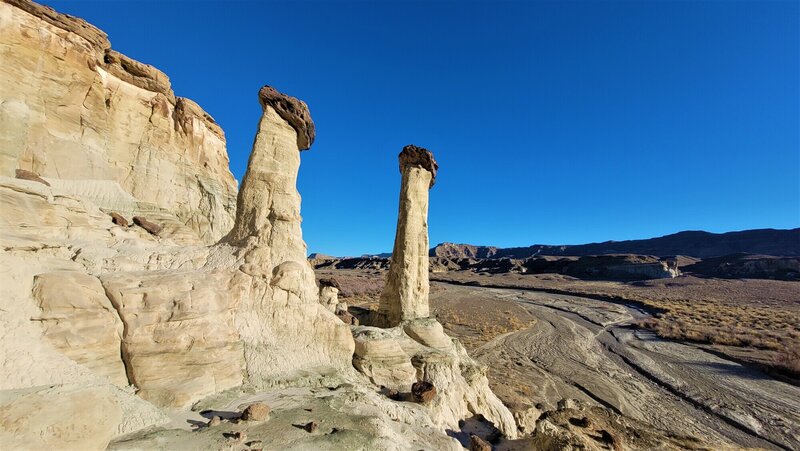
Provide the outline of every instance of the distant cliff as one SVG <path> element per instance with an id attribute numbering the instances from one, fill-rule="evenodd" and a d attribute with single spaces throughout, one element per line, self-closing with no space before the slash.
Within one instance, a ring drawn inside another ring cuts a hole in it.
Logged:
<path id="1" fill-rule="evenodd" d="M 538 255 L 559 256 L 575 256 L 621 254 L 635 254 L 661 256 L 683 255 L 698 258 L 707 258 L 740 253 L 780 256 L 800 256 L 800 227 L 791 230 L 760 229 L 723 233 L 719 234 L 700 231 L 686 231 L 651 239 L 618 241 L 612 241 L 579 245 L 545 245 L 539 244 L 526 247 L 502 248 L 464 244 L 444 243 L 437 245 L 430 250 L 430 256 L 452 259 L 465 258 L 504 258 L 523 259 Z"/>

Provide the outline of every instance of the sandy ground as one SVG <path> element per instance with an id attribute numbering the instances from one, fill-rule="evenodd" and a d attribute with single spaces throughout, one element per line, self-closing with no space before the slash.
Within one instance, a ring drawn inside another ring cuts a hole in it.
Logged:
<path id="1" fill-rule="evenodd" d="M 496 289 L 438 284 L 434 303 L 458 303 L 459 298 L 484 298 L 483 310 L 523 308 L 536 319 L 531 326 L 499 335 L 471 352 L 475 357 L 489 366 L 492 385 L 500 397 L 511 406 L 533 405 L 545 410 L 553 408 L 561 398 L 573 398 L 600 404 L 626 416 L 640 420 L 672 433 L 693 435 L 713 443 L 732 443 L 743 446 L 777 449 L 800 449 L 800 388 L 774 379 L 756 370 L 719 357 L 695 345 L 660 339 L 650 332 L 632 328 L 629 324 L 647 314 L 633 307 L 578 297 L 509 289 Z M 480 316 L 480 312 L 463 312 L 464 315 Z"/>
<path id="2" fill-rule="evenodd" d="M 642 421 L 675 436 L 693 436 L 709 443 L 770 449 L 800 449 L 800 388 L 764 373 L 757 366 L 726 356 L 710 345 L 663 339 L 635 325 L 650 316 L 640 303 L 627 304 L 618 298 L 606 301 L 591 297 L 552 293 L 524 288 L 492 288 L 433 282 L 431 289 L 432 310 L 448 332 L 462 341 L 472 355 L 488 366 L 490 382 L 494 390 L 514 412 L 552 410 L 562 398 L 572 398 L 605 407 L 626 417 Z M 352 305 L 376 308 L 378 287 L 373 279 L 380 279 L 381 274 L 337 270 L 325 275 L 336 277 L 350 288 L 348 281 L 369 285 L 369 289 L 345 300 Z M 695 286 L 703 282 L 689 281 Z"/>

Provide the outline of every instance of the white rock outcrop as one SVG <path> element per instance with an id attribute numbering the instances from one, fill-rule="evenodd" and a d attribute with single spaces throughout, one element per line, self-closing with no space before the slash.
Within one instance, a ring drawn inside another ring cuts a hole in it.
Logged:
<path id="1" fill-rule="evenodd" d="M 306 401 L 332 425 L 351 428 L 332 437 L 274 429 L 272 448 L 333 446 L 458 449 L 458 443 L 444 433 L 464 418 L 481 412 L 509 436 L 515 436 L 513 419 L 489 389 L 482 369 L 429 317 L 427 266 L 427 193 L 435 171 L 408 155 L 403 163 L 407 202 L 401 201 L 404 230 L 397 256 L 405 256 L 409 273 L 398 273 L 392 329 L 352 326 L 341 319 L 348 315 L 333 286 L 323 287 L 323 306 L 302 236 L 299 194 L 296 187 L 301 152 L 314 142 L 314 125 L 306 104 L 266 86 L 258 93 L 263 112 L 240 192 L 228 169 L 223 133 L 193 102 L 174 97 L 165 74 L 112 51 L 104 33 L 81 20 L 23 0 L 3 0 L 0 9 L 0 210 L 0 443 L 17 448 L 63 448 L 78 449 L 174 447 L 218 447 L 220 436 L 193 435 L 208 442 L 195 442 L 165 424 L 204 404 L 219 408 L 252 398 L 277 396 L 272 415 L 307 416 Z M 407 391 L 418 379 L 435 383 L 440 395 L 425 405 L 397 402 L 378 394 L 377 384 Z M 155 226 L 149 231 L 130 222 L 136 215 Z M 120 436 L 148 428 L 133 438 Z"/>
<path id="2" fill-rule="evenodd" d="M 138 62 L 112 50 L 106 34 L 81 19 L 59 14 L 50 9 L 25 0 L 5 0 L 0 6 L 0 175 L 13 177 L 17 169 L 29 170 L 45 178 L 113 181 L 138 201 L 149 203 L 169 211 L 206 243 L 212 243 L 228 232 L 233 223 L 237 183 L 229 169 L 224 133 L 210 116 L 191 100 L 174 96 L 167 75 L 153 67 Z"/>
<path id="3" fill-rule="evenodd" d="M 379 313 L 382 317 L 382 322 L 388 326 L 397 326 L 401 321 L 428 317 L 430 313 L 428 301 L 429 291 L 428 273 L 429 269 L 429 246 L 427 216 L 428 212 L 429 189 L 433 186 L 438 165 L 429 150 L 408 144 L 399 155 L 400 169 L 402 175 L 397 228 L 393 250 L 385 287 L 380 298 Z"/>
<path id="4" fill-rule="evenodd" d="M 319 295 L 313 270 L 306 259 L 307 249 L 302 237 L 299 194 L 296 185 L 300 162 L 300 151 L 314 142 L 313 125 L 306 104 L 299 100 L 279 93 L 268 85 L 259 91 L 259 100 L 263 110 L 254 144 L 237 202 L 237 214 L 233 229 L 213 251 L 215 258 L 230 254 L 236 259 L 234 265 L 242 273 L 248 276 L 244 286 L 246 290 L 236 314 L 236 327 L 244 346 L 247 375 L 251 384 L 264 384 L 277 379 L 295 377 L 298 371 L 307 371 L 315 367 L 350 368 L 354 344 L 349 328 L 318 302 Z"/>
<path id="5" fill-rule="evenodd" d="M 42 323 L 43 335 L 58 350 L 71 359 L 100 375 L 108 376 L 112 382 L 121 387 L 128 386 L 128 380 L 120 353 L 123 330 L 123 324 L 117 312 L 111 304 L 98 278 L 79 271 L 61 271 L 41 274 L 34 277 L 33 295 L 43 313 L 36 320 Z"/>

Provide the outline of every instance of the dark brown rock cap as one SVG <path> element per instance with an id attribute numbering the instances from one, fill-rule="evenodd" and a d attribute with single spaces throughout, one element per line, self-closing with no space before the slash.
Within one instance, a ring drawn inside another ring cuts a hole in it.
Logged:
<path id="1" fill-rule="evenodd" d="M 319 283 L 320 287 L 333 287 L 341 290 L 340 284 L 338 282 L 335 278 L 321 278 L 320 280 L 319 278 Z"/>
<path id="2" fill-rule="evenodd" d="M 430 186 L 434 186 L 438 165 L 433 156 L 432 152 L 424 148 L 413 145 L 406 145 L 399 155 L 400 168 L 401 174 L 405 168 L 416 166 L 428 170 L 432 175 Z"/>
<path id="3" fill-rule="evenodd" d="M 306 150 L 310 148 L 315 139 L 315 126 L 306 103 L 294 97 L 279 92 L 270 86 L 266 84 L 259 92 L 259 100 L 263 109 L 267 105 L 271 106 L 276 112 L 294 128 L 298 136 L 298 146 L 300 150 Z"/>

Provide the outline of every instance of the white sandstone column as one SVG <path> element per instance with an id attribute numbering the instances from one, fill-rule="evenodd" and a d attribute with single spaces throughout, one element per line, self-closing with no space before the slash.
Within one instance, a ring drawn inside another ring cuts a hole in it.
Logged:
<path id="1" fill-rule="evenodd" d="M 390 268 L 388 273 L 385 287 L 381 295 L 379 313 L 384 326 L 393 327 L 406 320 L 429 317 L 429 244 L 427 219 L 429 198 L 429 189 L 433 186 L 438 166 L 431 152 L 423 148 L 408 144 L 399 155 L 400 169 L 402 177 L 397 228 Z"/>

